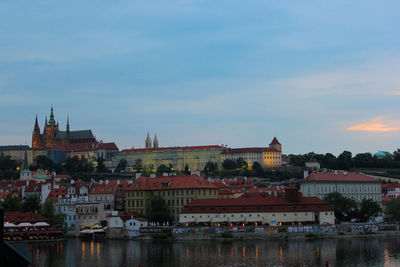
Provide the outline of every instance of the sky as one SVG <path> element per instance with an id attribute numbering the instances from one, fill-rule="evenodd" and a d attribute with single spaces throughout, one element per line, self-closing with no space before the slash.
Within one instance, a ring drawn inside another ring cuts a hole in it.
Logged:
<path id="1" fill-rule="evenodd" d="M 2 0 L 0 4 L 0 145 L 15 144 L 30 144 L 36 114 L 42 129 L 52 105 L 61 129 L 65 129 L 67 113 L 70 119 L 71 130 L 91 129 L 99 140 L 116 143 L 120 149 L 143 147 L 147 131 L 153 137 L 156 132 L 161 146 L 212 145 L 224 144 L 230 147 L 252 147 L 267 146 L 275 135 L 281 143 L 285 154 L 315 152 L 340 154 L 344 149 L 356 153 L 383 150 L 392 152 L 400 146 L 400 1 L 251 1 L 197 1 L 193 0 L 117 1 L 14 1 Z"/>

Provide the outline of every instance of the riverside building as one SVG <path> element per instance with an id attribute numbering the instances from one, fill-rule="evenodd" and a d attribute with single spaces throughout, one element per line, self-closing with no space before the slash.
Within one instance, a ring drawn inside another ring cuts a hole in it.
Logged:
<path id="1" fill-rule="evenodd" d="M 181 209 L 186 205 L 196 199 L 211 198 L 219 198 L 218 194 L 219 188 L 211 182 L 197 175 L 185 175 L 181 176 L 167 176 L 151 178 L 149 177 L 140 177 L 134 182 L 132 188 L 126 192 L 126 211 L 136 211 L 146 216 L 150 214 L 149 213 L 152 198 L 158 196 L 162 197 L 171 216 L 173 216 L 175 220 L 178 220 Z"/>
<path id="2" fill-rule="evenodd" d="M 195 200 L 185 206 L 182 210 L 179 216 L 179 222 L 185 225 L 220 226 L 240 226 L 251 225 L 255 226 L 264 225 L 321 224 L 325 223 L 334 224 L 334 212 L 332 207 L 326 202 L 314 197 L 303 197 L 295 187 L 286 187 L 284 192 L 254 193 L 248 193 L 238 198 L 210 199 L 201 199 Z"/>
<path id="3" fill-rule="evenodd" d="M 327 195 L 334 192 L 339 192 L 345 197 L 354 199 L 355 201 L 360 202 L 364 199 L 370 199 L 379 203 L 380 205 L 382 202 L 382 193 L 380 181 L 361 173 L 343 172 L 335 171 L 333 172 L 314 172 L 310 174 L 304 179 L 301 182 L 300 190 L 304 196 L 314 196 L 322 199 Z"/>

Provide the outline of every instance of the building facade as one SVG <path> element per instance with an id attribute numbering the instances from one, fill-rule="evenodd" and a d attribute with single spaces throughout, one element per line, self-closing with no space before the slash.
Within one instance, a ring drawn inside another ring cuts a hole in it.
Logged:
<path id="1" fill-rule="evenodd" d="M 198 146 L 176 147 L 145 148 L 141 149 L 132 149 L 124 150 L 117 154 L 112 160 L 112 166 L 116 167 L 122 158 L 127 161 L 127 168 L 134 171 L 135 162 L 140 159 L 143 167 L 149 167 L 155 169 L 162 164 L 167 165 L 171 164 L 175 170 L 184 170 L 186 164 L 193 171 L 202 171 L 207 163 L 210 161 L 216 163 L 220 166 L 221 164 L 221 152 L 226 148 L 216 145 L 212 145 L 208 146 Z"/>
<path id="2" fill-rule="evenodd" d="M 219 188 L 202 177 L 195 175 L 186 175 L 182 176 L 170 176 L 150 178 L 148 177 L 141 177 L 134 182 L 132 189 L 126 191 L 126 211 L 136 211 L 145 216 L 149 215 L 150 210 L 151 200 L 154 196 L 159 196 L 163 198 L 170 214 L 175 220 L 179 220 L 179 215 L 182 208 L 193 200 L 201 198 L 218 198 L 218 194 Z"/>
<path id="3" fill-rule="evenodd" d="M 301 183 L 300 190 L 304 196 L 314 196 L 322 199 L 330 193 L 337 192 L 341 193 L 345 197 L 353 199 L 358 202 L 360 202 L 364 199 L 370 199 L 379 203 L 380 205 L 382 202 L 382 194 L 381 185 L 379 181 L 373 178 L 360 173 L 342 172 L 335 171 L 333 172 L 315 172 L 308 175 Z"/>
<path id="4" fill-rule="evenodd" d="M 221 153 L 221 160 L 222 162 L 227 159 L 234 160 L 241 158 L 247 163 L 250 169 L 251 169 L 254 163 L 257 162 L 264 168 L 275 167 L 280 167 L 282 164 L 282 146 L 276 138 L 275 136 L 272 141 L 269 145 L 269 147 L 242 148 L 235 148 L 233 149 L 229 148 L 225 150 Z"/>
<path id="5" fill-rule="evenodd" d="M 286 187 L 284 193 L 249 193 L 237 198 L 211 199 L 202 199 L 194 200 L 183 208 L 179 218 L 179 222 L 185 225 L 233 226 L 240 226 L 251 225 L 255 226 L 268 225 L 319 224 L 327 223 L 334 224 L 334 212 L 332 207 L 326 202 L 314 197 L 303 197 L 295 187 Z"/>

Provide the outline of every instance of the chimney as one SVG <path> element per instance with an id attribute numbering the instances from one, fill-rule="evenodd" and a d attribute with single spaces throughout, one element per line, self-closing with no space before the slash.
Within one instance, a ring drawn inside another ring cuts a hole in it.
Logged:
<path id="1" fill-rule="evenodd" d="M 337 170 L 335 170 L 334 173 L 336 176 L 338 174 Z"/>
<path id="2" fill-rule="evenodd" d="M 105 185 L 108 185 L 109 181 L 110 180 L 105 180 Z"/>
<path id="3" fill-rule="evenodd" d="M 308 177 L 309 173 L 307 170 L 305 171 L 304 172 L 304 179 Z"/>
<path id="4" fill-rule="evenodd" d="M 299 193 L 297 188 L 293 186 L 289 186 L 291 187 L 286 188 L 285 193 L 285 197 L 288 202 L 299 202 L 300 198 L 299 197 Z"/>

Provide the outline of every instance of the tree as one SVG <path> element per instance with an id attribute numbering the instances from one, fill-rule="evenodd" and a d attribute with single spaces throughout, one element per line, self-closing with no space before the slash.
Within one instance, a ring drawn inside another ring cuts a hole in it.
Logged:
<path id="1" fill-rule="evenodd" d="M 236 160 L 237 168 L 238 168 L 242 170 L 247 170 L 248 168 L 248 164 L 243 158 L 239 158 Z"/>
<path id="2" fill-rule="evenodd" d="M 400 149 L 398 148 L 397 150 L 393 152 L 394 158 L 394 160 L 399 161 L 400 161 Z"/>
<path id="3" fill-rule="evenodd" d="M 122 172 L 124 172 L 127 165 L 127 161 L 125 159 L 121 159 L 119 162 L 115 171 L 118 172 L 124 171 Z"/>
<path id="4" fill-rule="evenodd" d="M 21 202 L 18 196 L 16 195 L 12 196 L 8 196 L 3 202 L 2 205 L 5 211 L 21 211 Z"/>
<path id="5" fill-rule="evenodd" d="M 142 161 L 142 159 L 136 159 L 135 162 L 134 168 L 135 168 L 137 172 L 141 172 L 143 168 Z"/>
<path id="6" fill-rule="evenodd" d="M 326 153 L 323 157 L 321 167 L 331 169 L 337 169 L 337 159 L 334 155 L 330 153 Z"/>
<path id="7" fill-rule="evenodd" d="M 352 166 L 352 153 L 348 151 L 344 151 L 338 156 L 337 160 L 337 164 L 339 169 L 345 170 L 349 170 Z"/>
<path id="8" fill-rule="evenodd" d="M 370 199 L 363 199 L 360 205 L 360 208 L 359 212 L 360 216 L 360 220 L 364 222 L 371 218 L 377 217 L 381 211 L 381 209 L 378 203 Z"/>
<path id="9" fill-rule="evenodd" d="M 387 202 L 387 206 L 386 207 L 385 212 L 388 217 L 390 221 L 400 221 L 400 199 L 392 199 Z"/>
<path id="10" fill-rule="evenodd" d="M 234 161 L 230 159 L 225 159 L 222 164 L 223 169 L 228 170 L 232 170 L 237 168 L 237 164 L 236 161 Z"/>
<path id="11" fill-rule="evenodd" d="M 61 213 L 55 213 L 55 209 L 54 202 L 53 200 L 46 200 L 43 204 L 40 212 L 42 215 L 50 220 L 52 226 L 56 228 L 62 228 L 64 225 L 65 215 Z"/>
<path id="12" fill-rule="evenodd" d="M 40 211 L 40 203 L 39 198 L 35 195 L 29 197 L 23 201 L 22 206 L 22 211 L 25 212 L 32 212 L 36 213 L 36 212 Z"/>
<path id="13" fill-rule="evenodd" d="M 358 206 L 356 202 L 352 199 L 344 197 L 343 195 L 338 192 L 328 193 L 324 198 L 324 200 L 330 204 L 333 208 L 335 213 L 336 218 L 340 220 L 341 221 L 349 221 L 353 218 L 356 217 L 358 210 Z"/>
<path id="14" fill-rule="evenodd" d="M 252 168 L 255 173 L 260 176 L 264 175 L 263 174 L 263 168 L 261 166 L 258 162 L 254 162 Z"/>
<path id="15" fill-rule="evenodd" d="M 213 173 L 217 171 L 218 169 L 218 164 L 211 161 L 208 161 L 205 166 L 203 170 L 206 174 L 211 173 Z"/>
<path id="16" fill-rule="evenodd" d="M 173 218 L 169 213 L 167 206 L 165 204 L 165 200 L 160 196 L 156 196 L 151 199 L 151 203 L 149 213 L 149 219 L 150 221 L 162 224 L 163 223 L 172 223 L 173 219 Z"/>
<path id="17" fill-rule="evenodd" d="M 289 157 L 290 161 L 293 166 L 305 166 L 305 160 L 303 156 L 301 155 L 296 155 L 290 154 Z"/>
<path id="18" fill-rule="evenodd" d="M 41 169 L 45 170 L 49 170 L 51 171 L 53 169 L 54 165 L 53 161 L 51 159 L 44 155 L 40 155 L 36 157 L 34 161 L 35 163 L 35 164 L 30 166 L 30 169 L 33 170 Z"/>
<path id="19" fill-rule="evenodd" d="M 97 160 L 97 166 L 96 171 L 99 173 L 104 173 L 108 172 L 108 170 L 105 165 L 104 162 L 103 158 L 101 157 L 100 156 Z"/>
<path id="20" fill-rule="evenodd" d="M 184 173 L 188 175 L 192 172 L 191 171 L 188 165 L 189 164 L 186 164 L 184 169 Z"/>
<path id="21" fill-rule="evenodd" d="M 169 173 L 171 172 L 171 168 L 167 167 L 165 164 L 161 164 L 157 169 L 157 175 L 162 175 L 164 173 Z"/>
<path id="22" fill-rule="evenodd" d="M 354 166 L 357 168 L 367 167 L 373 167 L 375 163 L 374 162 L 374 158 L 371 153 L 358 153 L 353 159 Z"/>
<path id="23" fill-rule="evenodd" d="M 14 160 L 11 159 L 11 156 L 7 155 L 4 155 L 3 151 L 2 153 L 1 151 L 0 158 L 0 170 L 3 171 L 11 170 L 13 171 L 17 169 L 18 163 Z"/>

